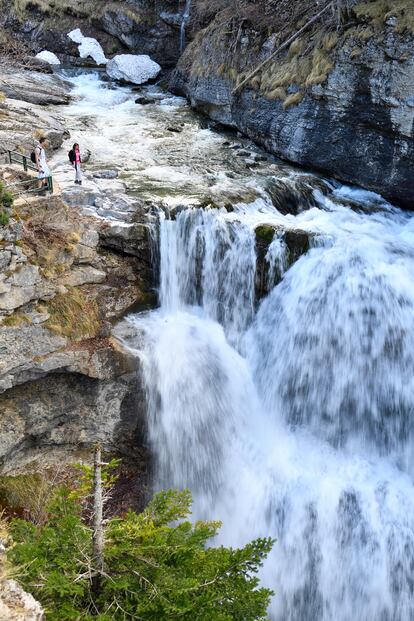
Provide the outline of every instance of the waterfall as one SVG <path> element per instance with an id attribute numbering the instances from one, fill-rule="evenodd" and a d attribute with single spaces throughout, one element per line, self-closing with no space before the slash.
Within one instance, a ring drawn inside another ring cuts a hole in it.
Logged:
<path id="1" fill-rule="evenodd" d="M 220 542 L 238 546 L 257 536 L 271 536 L 278 540 L 262 571 L 262 581 L 277 591 L 268 614 L 273 621 L 404 621 L 414 619 L 414 490 L 413 486 L 414 382 L 414 228 L 413 219 L 394 209 L 358 212 L 319 197 L 320 206 L 297 217 L 298 227 L 311 224 L 321 234 L 318 242 L 288 269 L 287 250 L 282 238 L 276 235 L 267 252 L 270 292 L 256 311 L 254 298 L 255 238 L 251 216 L 232 218 L 216 210 L 189 209 L 180 213 L 175 221 L 160 219 L 161 284 L 160 309 L 147 315 L 129 319 L 145 337 L 145 349 L 141 352 L 148 397 L 149 437 L 156 460 L 156 487 L 189 486 L 194 496 L 194 518 L 223 520 Z"/>
<path id="2" fill-rule="evenodd" d="M 180 109 L 161 103 L 150 116 L 136 115 L 135 94 L 124 88 L 111 90 L 96 77 L 81 75 L 76 80 L 78 97 L 65 112 L 77 119 L 86 115 L 95 121 L 81 131 L 103 167 L 132 158 L 130 183 L 144 195 L 149 184 L 151 200 L 168 197 L 172 206 L 193 203 L 187 192 L 229 199 L 234 211 L 193 209 L 180 210 L 175 221 L 161 216 L 157 238 L 160 309 L 131 316 L 126 343 L 137 351 L 146 387 L 149 444 L 154 458 L 154 487 L 190 487 L 194 499 L 193 518 L 223 520 L 219 543 L 238 546 L 260 536 L 277 539 L 260 578 L 276 592 L 268 613 L 272 621 L 412 621 L 414 617 L 414 330 L 414 219 L 372 193 L 339 185 L 272 163 L 249 173 L 231 153 L 220 158 L 219 136 L 201 128 L 168 139 L 168 146 L 158 147 L 160 134 L 154 115 L 166 126 Z M 269 236 L 258 237 L 259 269 L 267 295 L 259 304 L 255 298 L 256 226 L 278 231 L 268 247 Z M 292 235 L 311 238 L 307 252 L 295 252 Z"/>
<path id="3" fill-rule="evenodd" d="M 265 259 L 268 264 L 269 268 L 267 279 L 267 289 L 270 291 L 276 283 L 281 279 L 285 272 L 287 267 L 287 256 L 288 250 L 285 241 L 281 238 L 280 234 L 276 234 L 267 251 Z"/>
<path id="4" fill-rule="evenodd" d="M 223 325 L 228 341 L 238 349 L 242 347 L 241 337 L 253 320 L 254 314 L 254 279 L 256 262 L 254 234 L 250 228 L 239 223 L 226 222 L 211 210 L 189 209 L 178 214 L 176 221 L 168 220 L 161 216 L 160 228 L 161 248 L 161 276 L 160 297 L 161 307 L 165 310 L 175 310 L 189 306 L 199 305 L 203 308 L 207 316 Z"/>
<path id="5" fill-rule="evenodd" d="M 186 26 L 188 22 L 190 16 L 191 4 L 191 0 L 186 0 L 185 5 L 184 11 L 182 15 L 182 18 L 180 28 L 180 54 L 182 54 L 185 48 L 185 34 Z"/>

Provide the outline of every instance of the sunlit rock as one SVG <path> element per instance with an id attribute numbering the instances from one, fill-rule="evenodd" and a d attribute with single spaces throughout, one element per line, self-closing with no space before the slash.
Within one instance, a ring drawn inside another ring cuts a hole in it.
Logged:
<path id="1" fill-rule="evenodd" d="M 12 621 L 42 621 L 44 618 L 43 610 L 40 604 L 35 600 L 31 594 L 25 592 L 19 584 L 14 580 L 5 580 L 0 585 L 0 619 Z"/>
<path id="2" fill-rule="evenodd" d="M 161 70 L 161 67 L 147 55 L 139 55 L 124 54 L 116 56 L 108 62 L 106 69 L 108 76 L 113 79 L 138 84 L 142 84 L 156 77 Z"/>

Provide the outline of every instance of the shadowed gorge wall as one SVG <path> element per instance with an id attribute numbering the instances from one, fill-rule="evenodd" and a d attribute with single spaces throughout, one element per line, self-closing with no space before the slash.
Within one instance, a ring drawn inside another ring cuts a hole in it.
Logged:
<path id="1" fill-rule="evenodd" d="M 176 92 L 185 94 L 196 108 L 218 121 L 234 126 L 278 156 L 301 165 L 319 169 L 344 181 L 367 187 L 408 208 L 413 208 L 414 178 L 414 146 L 413 133 L 414 111 L 414 59 L 413 55 L 414 9 L 407 0 L 391 4 L 377 0 L 357 4 L 351 14 L 344 16 L 340 24 L 331 16 L 316 24 L 267 65 L 239 90 L 234 90 L 258 64 L 267 57 L 290 35 L 299 29 L 316 10 L 299 0 L 288 5 L 281 1 L 279 13 L 271 2 L 245 3 L 245 12 L 238 15 L 233 14 L 229 4 L 215 15 L 207 13 L 197 14 L 204 28 L 198 32 L 180 60 L 171 80 L 171 88 Z"/>

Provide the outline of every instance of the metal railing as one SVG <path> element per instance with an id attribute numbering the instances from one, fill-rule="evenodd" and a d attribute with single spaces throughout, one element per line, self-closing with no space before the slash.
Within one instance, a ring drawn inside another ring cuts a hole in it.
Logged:
<path id="1" fill-rule="evenodd" d="M 38 193 L 46 190 L 53 194 L 53 180 L 51 176 L 40 180 L 37 178 L 33 178 L 13 183 L 7 184 L 5 188 L 19 195 L 25 193 Z M 39 186 L 39 181 L 43 181 L 47 181 L 41 186 Z M 14 191 L 14 188 L 17 188 L 17 192 Z M 27 189 L 23 186 L 28 186 L 28 189 Z M 31 184 L 34 187 L 30 188 Z M 21 188 L 21 191 L 18 189 Z"/>
<path id="2" fill-rule="evenodd" d="M 9 164 L 17 163 L 22 165 L 25 171 L 29 170 L 28 169 L 36 171 L 37 169 L 36 165 L 31 161 L 30 157 L 28 158 L 27 156 L 15 151 L 10 151 L 9 149 L 8 154 Z"/>
<path id="3" fill-rule="evenodd" d="M 15 187 L 28 185 L 28 186 L 36 184 L 36 187 L 25 189 L 22 187 L 22 193 L 38 193 L 47 190 L 51 193 L 53 193 L 53 179 L 51 175 L 42 180 L 47 182 L 39 187 L 39 178 L 33 178 L 18 182 L 6 185 L 6 187 L 12 191 Z M 37 171 L 37 167 L 31 160 L 31 158 L 16 151 L 7 150 L 7 154 L 8 160 L 10 164 L 21 164 L 25 172 L 29 170 Z"/>

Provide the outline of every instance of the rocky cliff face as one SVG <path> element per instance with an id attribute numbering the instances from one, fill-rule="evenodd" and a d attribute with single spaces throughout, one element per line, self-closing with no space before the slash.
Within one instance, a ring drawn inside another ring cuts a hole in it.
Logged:
<path id="1" fill-rule="evenodd" d="M 33 53 L 46 49 L 65 57 L 72 56 L 71 61 L 77 60 L 77 46 L 68 39 L 67 33 L 76 28 L 80 27 L 84 35 L 96 38 L 100 41 L 108 58 L 116 53 L 129 51 L 138 54 L 148 54 L 164 66 L 174 66 L 179 56 L 179 40 L 180 4 L 179 0 L 133 0 L 117 2 L 105 2 L 89 0 L 32 0 L 28 2 L 17 0 L 3 1 L 0 16 L 0 24 L 6 31 L 18 36 Z"/>
<path id="2" fill-rule="evenodd" d="M 269 0 L 256 3 L 256 14 L 231 15 L 229 5 L 212 17 L 206 27 L 197 34 L 181 59 L 171 81 L 171 89 L 187 96 L 195 107 L 216 120 L 237 128 L 278 156 L 307 167 L 317 168 L 343 181 L 360 185 L 381 193 L 389 199 L 409 208 L 414 208 L 414 140 L 413 136 L 414 104 L 413 8 L 409 0 L 400 0 L 392 6 L 378 0 L 357 4 L 340 26 L 330 20 L 315 25 L 236 92 L 235 87 L 284 40 L 307 21 L 299 11 L 301 4 L 306 15 L 311 14 L 311 7 L 300 0 L 290 3 L 297 10 L 284 16 L 290 28 L 281 30 L 276 9 L 265 16 Z"/>
<path id="3" fill-rule="evenodd" d="M 129 231 L 127 254 L 112 251 L 111 246 L 121 247 L 123 230 L 117 236 L 117 229 L 100 224 L 97 220 L 83 217 L 57 197 L 16 204 L 14 218 L 8 225 L 0 228 L 0 408 L 2 420 L 0 439 L 0 467 L 9 471 L 23 454 L 59 448 L 67 451 L 87 447 L 98 440 L 109 450 L 131 450 L 143 440 L 138 437 L 142 424 L 143 408 L 137 363 L 111 335 L 111 322 L 119 318 L 131 305 L 151 303 L 152 278 L 148 237 L 145 225 L 134 225 L 135 238 Z M 3 175 L 7 175 L 8 168 L 2 168 Z"/>

